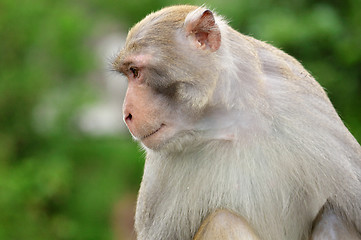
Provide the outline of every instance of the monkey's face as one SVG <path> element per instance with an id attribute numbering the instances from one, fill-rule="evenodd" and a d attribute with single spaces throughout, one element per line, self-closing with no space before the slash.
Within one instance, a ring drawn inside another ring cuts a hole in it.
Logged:
<path id="1" fill-rule="evenodd" d="M 128 127 L 132 135 L 135 139 L 140 141 L 147 147 L 151 149 L 158 149 L 165 143 L 171 139 L 180 130 L 179 119 L 175 118 L 177 108 L 172 102 L 167 95 L 159 92 L 155 89 L 148 85 L 146 80 L 148 71 L 138 63 L 130 66 L 127 72 L 128 82 L 128 87 L 123 107 L 124 120 Z"/>
<path id="2" fill-rule="evenodd" d="M 139 23 L 129 32 L 125 46 L 118 56 L 114 64 L 115 69 L 128 77 L 128 87 L 124 103 L 124 120 L 134 138 L 140 141 L 148 148 L 158 150 L 167 143 L 188 133 L 193 133 L 198 130 L 197 123 L 203 118 L 203 114 L 209 105 L 219 77 L 216 62 L 216 52 L 220 46 L 220 33 L 210 11 L 202 11 L 198 13 L 200 20 L 192 15 L 189 23 L 185 24 L 185 20 L 189 12 L 195 9 L 194 7 L 184 7 L 181 13 L 177 12 L 160 12 L 157 17 L 150 15 Z"/>

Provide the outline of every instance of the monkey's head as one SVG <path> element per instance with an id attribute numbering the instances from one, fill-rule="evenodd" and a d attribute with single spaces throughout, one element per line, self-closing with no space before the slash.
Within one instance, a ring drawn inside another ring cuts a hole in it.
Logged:
<path id="1" fill-rule="evenodd" d="M 134 138 L 140 141 L 147 147 L 154 150 L 161 149 L 165 144 L 182 135 L 196 131 L 196 123 L 201 119 L 204 112 L 210 104 L 219 75 L 218 67 L 216 63 L 218 51 L 221 45 L 221 34 L 214 15 L 209 10 L 192 6 L 176 6 L 163 9 L 148 16 L 132 28 L 129 32 L 124 49 L 119 53 L 113 65 L 116 70 L 124 74 L 128 79 L 128 87 L 124 103 L 124 120 Z"/>

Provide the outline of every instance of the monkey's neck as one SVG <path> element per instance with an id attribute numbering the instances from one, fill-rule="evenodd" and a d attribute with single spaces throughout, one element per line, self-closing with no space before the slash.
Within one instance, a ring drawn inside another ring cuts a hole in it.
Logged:
<path id="1" fill-rule="evenodd" d="M 260 113 L 245 111 L 238 109 L 210 108 L 204 113 L 204 117 L 197 123 L 196 127 L 200 132 L 202 139 L 207 140 L 218 140 L 233 141 L 235 142 L 240 139 L 249 138 L 253 136 L 264 134 L 268 132 L 270 128 L 270 122 L 263 117 L 258 116 Z"/>

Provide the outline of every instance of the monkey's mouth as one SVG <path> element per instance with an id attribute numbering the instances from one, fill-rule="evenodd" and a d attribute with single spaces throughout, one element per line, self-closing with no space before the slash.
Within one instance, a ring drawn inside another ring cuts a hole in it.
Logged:
<path id="1" fill-rule="evenodd" d="M 159 128 L 152 132 L 148 134 L 143 136 L 142 138 L 141 136 L 141 141 L 145 139 L 150 137 L 151 136 L 155 134 L 162 128 L 166 125 L 165 124 L 161 124 L 161 126 Z"/>

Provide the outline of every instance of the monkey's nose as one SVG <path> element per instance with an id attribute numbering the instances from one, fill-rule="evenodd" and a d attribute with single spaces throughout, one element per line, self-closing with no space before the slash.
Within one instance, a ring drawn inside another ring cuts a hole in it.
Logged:
<path id="1" fill-rule="evenodd" d="M 126 114 L 124 119 L 127 124 L 130 122 L 131 122 L 132 118 L 132 115 L 129 113 L 127 116 Z"/>

